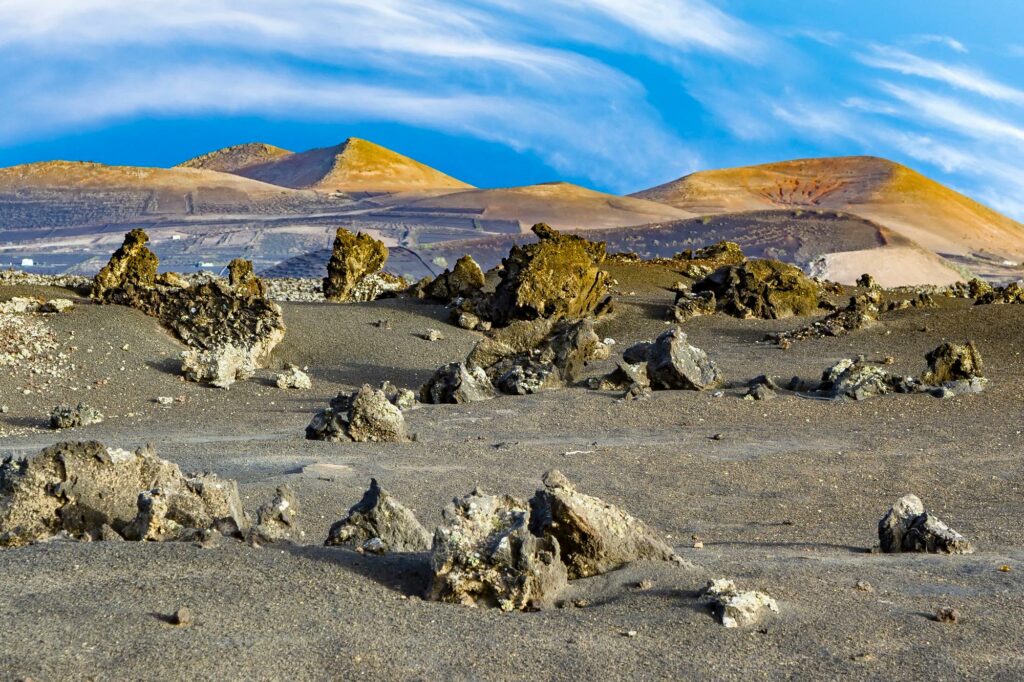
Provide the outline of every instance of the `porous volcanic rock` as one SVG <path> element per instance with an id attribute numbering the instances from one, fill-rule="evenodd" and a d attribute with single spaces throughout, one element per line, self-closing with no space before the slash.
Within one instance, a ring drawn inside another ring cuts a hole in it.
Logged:
<path id="1" fill-rule="evenodd" d="M 242 510 L 235 483 L 208 476 L 186 478 L 176 465 L 158 457 L 150 446 L 131 452 L 107 447 L 97 441 L 58 443 L 29 458 L 16 460 L 8 456 L 0 466 L 0 546 L 20 546 L 45 540 L 62 533 L 75 538 L 103 539 L 108 528 L 127 539 L 163 539 L 168 533 L 149 538 L 151 525 L 144 519 L 159 516 L 165 529 L 171 521 L 178 527 L 175 538 L 211 530 L 238 537 L 248 528 L 248 521 Z M 146 501 L 157 497 L 166 498 L 162 509 L 156 511 Z M 158 495 L 141 495 L 154 490 L 163 491 Z"/>
<path id="2" fill-rule="evenodd" d="M 333 246 L 332 255 L 327 267 L 328 275 L 323 281 L 323 290 L 327 301 L 346 302 L 369 299 L 356 297 L 356 288 L 364 278 L 379 272 L 388 259 L 388 249 L 383 243 L 369 235 L 361 232 L 355 234 L 344 228 L 338 228 Z"/>
<path id="3" fill-rule="evenodd" d="M 782 345 L 789 341 L 842 336 L 852 331 L 865 328 L 877 321 L 880 310 L 881 298 L 877 290 L 872 289 L 865 293 L 851 297 L 847 306 L 830 313 L 823 318 L 795 330 L 768 334 L 764 339 Z"/>
<path id="4" fill-rule="evenodd" d="M 538 243 L 512 247 L 508 256 L 504 259 L 500 282 L 489 302 L 488 316 L 495 324 L 504 325 L 515 319 L 562 318 L 575 320 L 598 315 L 608 308 L 610 301 L 608 294 L 608 274 L 599 267 L 605 259 L 605 246 L 603 242 L 591 242 L 574 235 L 564 235 L 541 222 L 531 229 L 540 238 Z"/>
<path id="5" fill-rule="evenodd" d="M 1019 282 L 1013 282 L 1004 287 L 991 287 L 987 290 L 978 292 L 976 299 L 976 305 L 997 304 L 1024 304 L 1024 286 Z"/>
<path id="6" fill-rule="evenodd" d="M 693 279 L 699 279 L 705 277 L 718 268 L 724 266 L 742 263 L 746 258 L 738 244 L 728 241 L 722 241 L 710 246 L 694 250 L 687 249 L 675 256 L 673 260 L 682 262 L 682 274 Z"/>
<path id="7" fill-rule="evenodd" d="M 665 389 L 705 390 L 716 387 L 723 379 L 721 372 L 704 351 L 689 344 L 685 333 L 678 326 L 661 333 L 649 349 L 647 356 L 647 373 L 653 389 Z"/>
<path id="8" fill-rule="evenodd" d="M 470 367 L 465 363 L 451 363 L 438 369 L 431 378 L 420 390 L 420 401 L 429 404 L 440 404 L 445 403 L 458 404 L 485 400 L 495 397 L 495 389 L 484 370 L 477 366 Z"/>
<path id="9" fill-rule="evenodd" d="M 692 290 L 695 294 L 707 291 L 714 293 L 717 311 L 739 318 L 773 319 L 812 314 L 818 309 L 820 297 L 820 287 L 797 267 L 772 259 L 751 259 L 740 264 L 723 266 L 693 285 Z"/>
<path id="10" fill-rule="evenodd" d="M 918 552 L 956 554 L 972 554 L 974 549 L 966 538 L 946 525 L 936 517 L 926 512 L 920 499 L 909 493 L 898 500 L 878 523 L 878 532 L 881 550 L 886 553 L 909 552 Z"/>
<path id="11" fill-rule="evenodd" d="M 834 399 L 845 398 L 860 400 L 895 392 L 902 393 L 916 392 L 918 386 L 916 380 L 895 375 L 877 366 L 853 359 L 843 359 L 824 371 L 817 391 L 823 395 Z"/>
<path id="12" fill-rule="evenodd" d="M 402 411 L 390 401 L 384 391 L 364 384 L 359 390 L 349 395 L 340 394 L 332 400 L 329 407 L 317 413 L 306 429 L 306 438 L 311 440 L 371 442 L 403 442 L 409 440 Z"/>
<path id="13" fill-rule="evenodd" d="M 275 383 L 278 388 L 287 389 L 296 389 L 303 390 L 310 389 L 312 385 L 310 377 L 296 365 L 292 364 L 288 364 L 283 372 L 279 373 L 275 379 Z"/>
<path id="14" fill-rule="evenodd" d="M 423 288 L 425 296 L 443 302 L 450 302 L 459 298 L 466 298 L 478 295 L 485 285 L 485 276 L 478 264 L 468 255 L 459 258 L 452 270 L 446 270 Z"/>
<path id="15" fill-rule="evenodd" d="M 228 264 L 229 278 L 229 285 L 233 291 L 244 297 L 252 297 L 265 298 L 267 294 L 267 286 L 265 281 L 255 275 L 252 261 L 240 258 L 235 258 Z"/>
<path id="16" fill-rule="evenodd" d="M 924 356 L 929 367 L 922 376 L 922 382 L 933 385 L 942 385 L 950 382 L 967 381 L 983 376 L 984 368 L 982 358 L 973 341 L 966 341 L 962 344 L 945 342 Z"/>
<path id="17" fill-rule="evenodd" d="M 431 544 L 431 535 L 419 522 L 411 510 L 402 505 L 384 489 L 380 487 L 376 479 L 371 479 L 370 486 L 359 502 L 350 508 L 346 517 L 331 526 L 325 545 L 338 545 L 366 549 L 369 542 L 380 541 L 373 545 L 375 552 L 418 552 L 430 550 Z"/>
<path id="18" fill-rule="evenodd" d="M 776 601 L 766 593 L 755 591 L 740 591 L 732 580 L 725 579 L 710 580 L 702 592 L 702 598 L 711 604 L 722 625 L 728 628 L 744 627 L 758 623 L 766 609 L 778 613 L 779 609 Z"/>
<path id="19" fill-rule="evenodd" d="M 443 511 L 443 524 L 435 530 L 432 544 L 431 563 L 433 578 L 427 597 L 432 600 L 471 605 L 499 606 L 503 611 L 540 609 L 550 606 L 567 583 L 566 567 L 561 560 L 558 541 L 552 537 L 538 537 L 529 531 L 530 511 L 528 506 L 512 497 L 488 495 L 478 490 L 462 498 L 456 499 Z"/>
<path id="20" fill-rule="evenodd" d="M 235 381 L 251 378 L 255 373 L 256 365 L 249 352 L 230 343 L 227 343 L 212 350 L 200 349 L 181 352 L 181 372 L 186 379 L 200 383 L 206 383 L 218 388 L 228 389 Z"/>
<path id="21" fill-rule="evenodd" d="M 569 580 L 602 574 L 641 559 L 662 560 L 683 564 L 683 560 L 645 524 L 622 510 L 597 498 L 578 492 L 565 476 L 555 469 L 543 476 L 544 489 L 538 491 L 530 501 L 530 530 L 535 534 L 555 539 L 561 551 L 561 560 L 567 565 Z"/>
<path id="22" fill-rule="evenodd" d="M 274 497 L 257 509 L 257 522 L 250 530 L 249 539 L 254 541 L 268 543 L 300 540 L 305 534 L 300 525 L 299 520 L 300 508 L 293 491 L 286 483 L 276 489 Z"/>
<path id="23" fill-rule="evenodd" d="M 73 428 L 99 423 L 104 420 L 104 415 L 94 408 L 80 401 L 76 406 L 62 405 L 54 408 L 49 417 L 49 421 L 51 429 L 64 429 Z"/>
<path id="24" fill-rule="evenodd" d="M 146 245 L 149 239 L 145 231 L 137 228 L 127 233 L 121 246 L 112 255 L 107 265 L 102 268 L 94 279 L 91 291 L 91 297 L 103 300 L 108 291 L 120 289 L 130 285 L 137 287 L 153 287 L 156 283 L 159 261 L 157 257 Z"/>

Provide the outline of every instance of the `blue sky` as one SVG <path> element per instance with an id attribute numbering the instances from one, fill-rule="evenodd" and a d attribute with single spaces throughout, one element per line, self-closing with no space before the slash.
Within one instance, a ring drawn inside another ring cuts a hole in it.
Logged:
<path id="1" fill-rule="evenodd" d="M 0 6 L 0 166 L 57 158 L 140 165 L 170 165 L 213 148 L 259 140 L 296 150 L 335 144 L 350 135 L 371 139 L 480 186 L 503 186 L 563 179 L 614 192 L 634 191 L 701 169 L 822 155 L 875 154 L 903 162 L 1020 219 L 1024 216 L 1024 3 L 1014 0 L 973 3 L 944 0 L 719 0 L 240 0 L 5 0 Z"/>

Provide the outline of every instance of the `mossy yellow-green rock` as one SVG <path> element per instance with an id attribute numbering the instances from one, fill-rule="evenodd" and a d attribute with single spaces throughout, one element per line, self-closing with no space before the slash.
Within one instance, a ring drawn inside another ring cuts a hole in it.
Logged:
<path id="1" fill-rule="evenodd" d="M 344 228 L 338 228 L 333 246 L 333 252 L 328 265 L 328 275 L 323 281 L 323 288 L 326 299 L 330 301 L 347 302 L 354 300 L 353 294 L 361 281 L 369 275 L 376 273 L 383 267 L 388 257 L 388 249 L 383 243 L 362 232 L 355 234 Z"/>
<path id="2" fill-rule="evenodd" d="M 101 300 L 108 291 L 122 288 L 127 285 L 133 285 L 139 287 L 151 287 L 156 283 L 159 260 L 155 254 L 145 246 L 149 240 L 145 231 L 137 228 L 127 233 L 122 245 L 115 251 L 107 265 L 103 267 L 94 279 L 91 296 Z"/>
<path id="3" fill-rule="evenodd" d="M 715 295 L 717 310 L 736 317 L 746 318 L 775 319 L 813 314 L 818 309 L 820 298 L 820 287 L 795 266 L 771 259 L 753 259 L 740 264 L 721 267 L 691 287 L 694 293 L 709 291 Z"/>

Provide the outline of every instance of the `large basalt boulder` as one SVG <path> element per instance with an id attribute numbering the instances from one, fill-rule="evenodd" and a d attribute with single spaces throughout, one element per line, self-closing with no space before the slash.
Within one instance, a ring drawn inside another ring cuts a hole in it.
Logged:
<path id="1" fill-rule="evenodd" d="M 420 401 L 429 404 L 460 404 L 490 399 L 496 396 L 494 387 L 484 370 L 476 365 L 471 367 L 464 363 L 451 363 L 438 369 L 431 378 L 420 390 Z"/>
<path id="2" fill-rule="evenodd" d="M 115 251 L 107 265 L 103 267 L 94 279 L 91 292 L 91 297 L 103 300 L 108 291 L 124 288 L 129 285 L 140 287 L 152 287 L 156 283 L 159 261 L 156 255 L 145 246 L 150 239 L 143 229 L 134 229 L 126 234 L 122 246 Z"/>
<path id="3" fill-rule="evenodd" d="M 241 296 L 263 298 L 267 296 L 267 286 L 265 281 L 255 275 L 252 261 L 240 258 L 235 258 L 228 264 L 229 278 L 229 285 L 231 289 Z"/>
<path id="4" fill-rule="evenodd" d="M 922 382 L 933 385 L 941 385 L 949 382 L 968 381 L 983 376 L 984 368 L 982 358 L 973 341 L 967 341 L 962 344 L 946 342 L 925 355 L 928 366 L 922 378 Z"/>
<path id="5" fill-rule="evenodd" d="M 357 392 L 347 395 L 342 393 L 332 400 L 329 407 L 317 413 L 306 429 L 306 438 L 311 440 L 371 442 L 404 442 L 410 440 L 401 409 L 392 403 L 384 391 L 365 384 Z"/>
<path id="6" fill-rule="evenodd" d="M 812 314 L 818 309 L 820 297 L 820 287 L 795 266 L 769 259 L 753 259 L 740 264 L 723 266 L 693 285 L 692 289 L 695 294 L 708 291 L 714 294 L 717 310 L 726 314 L 742 318 L 774 319 Z"/>
<path id="7" fill-rule="evenodd" d="M 662 332 L 648 350 L 647 357 L 647 372 L 652 389 L 661 389 L 706 390 L 717 386 L 722 382 L 723 377 L 717 366 L 709 359 L 704 351 L 688 343 L 686 335 L 679 326 Z"/>
<path id="8" fill-rule="evenodd" d="M 957 554 L 966 554 L 973 553 L 974 549 L 966 538 L 950 528 L 936 517 L 926 512 L 920 499 L 909 493 L 898 500 L 878 523 L 878 532 L 881 549 L 885 553 L 914 552 Z"/>
<path id="9" fill-rule="evenodd" d="M 7 458 L 0 467 L 0 546 L 14 547 L 39 542 L 63 533 L 72 537 L 99 540 L 114 533 L 129 539 L 164 539 L 172 534 L 168 531 L 150 533 L 151 525 L 135 517 L 155 514 L 174 523 L 177 529 L 171 540 L 213 530 L 238 537 L 249 525 L 242 510 L 235 483 L 208 476 L 186 478 L 175 464 L 162 459 L 149 447 L 132 452 L 110 448 L 93 441 L 59 443 L 27 459 Z M 154 506 L 140 500 L 156 497 L 166 498 L 162 510 L 152 511 Z M 154 490 L 163 491 L 158 495 L 141 495 Z"/>
<path id="10" fill-rule="evenodd" d="M 509 496 L 491 496 L 475 490 L 471 495 L 455 500 L 443 511 L 443 524 L 434 531 L 431 559 L 433 578 L 427 597 L 433 600 L 470 605 L 497 606 L 505 611 L 541 609 L 550 606 L 567 583 L 566 567 L 561 561 L 558 541 L 551 537 L 541 538 L 529 531 L 530 511 L 527 505 Z"/>
<path id="11" fill-rule="evenodd" d="M 376 479 L 371 479 L 370 486 L 359 502 L 350 508 L 346 517 L 331 526 L 325 546 L 347 546 L 376 553 L 397 552 L 418 552 L 430 550 L 431 544 L 431 535 L 419 522 L 411 510 L 402 505 L 380 486 Z"/>
<path id="12" fill-rule="evenodd" d="M 532 231 L 540 238 L 538 243 L 512 247 L 508 256 L 502 261 L 504 266 L 500 281 L 489 305 L 489 316 L 495 324 L 504 325 L 515 319 L 557 318 L 578 319 L 595 316 L 607 309 L 610 300 L 608 296 L 608 274 L 599 268 L 605 258 L 605 246 L 603 242 L 591 242 L 573 235 L 564 235 L 544 224 L 536 224 Z"/>
<path id="13" fill-rule="evenodd" d="M 323 289 L 325 297 L 328 301 L 347 302 L 359 300 L 356 294 L 357 287 L 365 278 L 379 272 L 388 258 L 388 249 L 383 243 L 362 232 L 355 234 L 344 228 L 338 228 L 333 246 L 332 255 L 327 267 L 328 275 L 323 281 Z"/>
<path id="14" fill-rule="evenodd" d="M 641 559 L 662 560 L 683 564 L 683 560 L 645 524 L 622 510 L 598 498 L 579 493 L 561 472 L 553 470 L 543 476 L 544 489 L 538 491 L 530 501 L 530 529 L 535 534 L 555 539 L 561 551 L 561 559 L 567 566 L 569 580 L 602 574 Z"/>
<path id="15" fill-rule="evenodd" d="M 478 295 L 485 285 L 485 276 L 482 270 L 470 255 L 465 255 L 458 260 L 453 268 L 445 271 L 424 287 L 424 296 L 443 302 L 450 302 L 458 298 L 466 298 Z"/>

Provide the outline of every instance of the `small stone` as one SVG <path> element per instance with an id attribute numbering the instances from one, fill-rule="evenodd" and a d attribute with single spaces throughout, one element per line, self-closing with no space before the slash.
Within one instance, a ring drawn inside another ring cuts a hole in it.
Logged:
<path id="1" fill-rule="evenodd" d="M 65 429 L 85 426 L 102 422 L 105 418 L 99 411 L 84 403 L 79 403 L 74 407 L 64 405 L 54 408 L 50 415 L 50 426 L 54 429 Z"/>
<path id="2" fill-rule="evenodd" d="M 155 398 L 155 402 L 163 406 L 168 406 L 173 404 L 175 400 L 173 397 L 165 396 L 160 396 Z"/>
<path id="3" fill-rule="evenodd" d="M 734 628 L 747 626 L 757 623 L 760 619 L 765 608 L 778 614 L 779 609 L 776 601 L 765 593 L 754 591 L 739 591 L 733 581 L 725 579 L 710 580 L 703 591 L 703 598 L 712 604 L 722 624 L 728 628 Z"/>
<path id="4" fill-rule="evenodd" d="M 623 633 L 624 635 L 625 636 L 629 638 L 633 638 L 637 636 L 638 632 L 635 630 L 630 630 Z"/>
<path id="5" fill-rule="evenodd" d="M 870 582 L 864 580 L 860 580 L 855 583 L 854 588 L 859 591 L 867 592 L 869 593 L 874 591 L 874 589 Z"/>
<path id="6" fill-rule="evenodd" d="M 956 608 L 950 607 L 940 607 L 937 611 L 934 617 L 936 621 L 941 623 L 956 624 L 960 619 L 960 613 Z"/>
<path id="7" fill-rule="evenodd" d="M 637 583 L 637 588 L 644 591 L 652 589 L 654 586 L 654 581 L 650 579 L 643 579 Z"/>
<path id="8" fill-rule="evenodd" d="M 187 607 L 181 607 L 171 616 L 170 621 L 172 624 L 180 627 L 188 626 L 192 624 L 192 615 L 190 609 Z"/>
<path id="9" fill-rule="evenodd" d="M 436 329 L 431 328 L 420 334 L 419 335 L 422 339 L 433 342 L 436 341 L 443 340 L 445 337 L 442 332 Z"/>
<path id="10" fill-rule="evenodd" d="M 285 389 L 290 389 L 307 390 L 312 388 L 311 380 L 309 376 L 297 366 L 293 364 L 288 364 L 284 372 L 277 375 L 275 382 L 278 388 Z"/>

